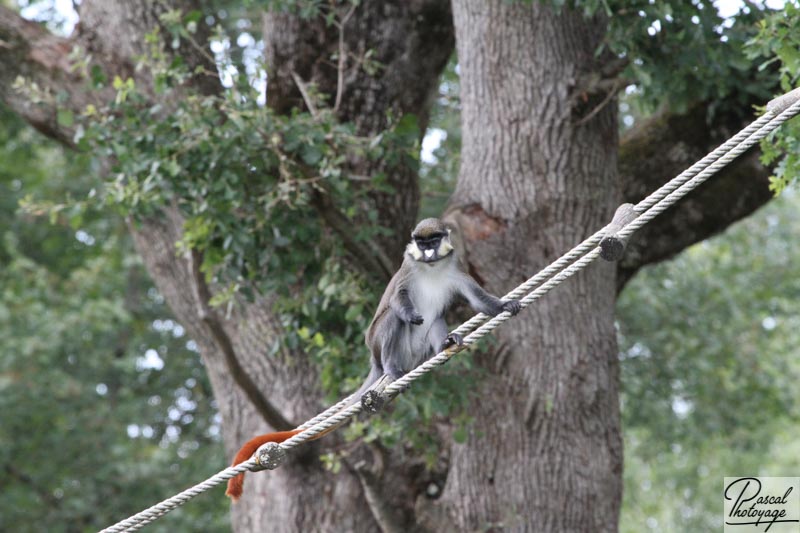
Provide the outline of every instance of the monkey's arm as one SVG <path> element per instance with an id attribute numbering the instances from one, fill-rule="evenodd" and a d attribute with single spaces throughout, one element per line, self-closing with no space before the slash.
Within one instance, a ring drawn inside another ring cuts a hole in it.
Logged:
<path id="1" fill-rule="evenodd" d="M 518 300 L 503 301 L 486 291 L 470 276 L 463 274 L 462 290 L 462 294 L 473 308 L 483 313 L 491 316 L 495 316 L 505 311 L 509 312 L 513 316 L 517 314 L 521 308 Z"/>
<path id="2" fill-rule="evenodd" d="M 419 325 L 423 323 L 423 318 L 416 310 L 410 298 L 408 289 L 405 287 L 400 287 L 390 301 L 390 306 L 395 313 L 402 321 L 416 325 Z"/>

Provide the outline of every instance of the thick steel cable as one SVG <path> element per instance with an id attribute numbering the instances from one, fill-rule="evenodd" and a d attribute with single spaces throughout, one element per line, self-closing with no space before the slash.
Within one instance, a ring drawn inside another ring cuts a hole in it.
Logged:
<path id="1" fill-rule="evenodd" d="M 634 209 L 639 215 L 617 232 L 617 237 L 627 237 L 705 181 L 716 172 L 800 111 L 800 92 L 795 90 L 773 101 L 783 100 L 779 107 L 770 109 L 766 113 L 709 154 L 640 202 Z M 599 256 L 600 250 L 596 246 L 605 234 L 601 229 L 534 276 L 510 292 L 505 298 L 516 298 L 528 292 L 520 301 L 521 307 L 525 308 L 571 276 L 585 268 Z M 137 530 L 203 492 L 257 466 L 256 460 L 252 458 L 234 467 L 229 467 L 204 481 L 131 517 L 103 530 L 109 533 Z M 386 387 L 383 393 L 390 398 L 405 391 L 415 380 L 446 362 L 454 355 L 482 338 L 512 316 L 505 312 L 484 323 L 465 337 L 463 346 L 450 348 L 438 354 Z M 362 410 L 360 402 L 337 411 L 353 399 L 351 395 L 298 427 L 306 430 L 280 444 L 281 449 L 288 450 L 331 428 L 339 425 Z M 454 331 L 462 335 L 487 319 L 486 315 L 478 314 Z M 529 290 L 540 283 L 536 290 Z"/>

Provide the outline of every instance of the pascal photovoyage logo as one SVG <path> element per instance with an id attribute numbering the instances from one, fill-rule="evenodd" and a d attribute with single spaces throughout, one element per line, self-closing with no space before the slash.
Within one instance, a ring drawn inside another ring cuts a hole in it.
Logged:
<path id="1" fill-rule="evenodd" d="M 723 486 L 724 506 L 724 533 L 730 533 L 800 533 L 800 477 L 725 477 Z"/>

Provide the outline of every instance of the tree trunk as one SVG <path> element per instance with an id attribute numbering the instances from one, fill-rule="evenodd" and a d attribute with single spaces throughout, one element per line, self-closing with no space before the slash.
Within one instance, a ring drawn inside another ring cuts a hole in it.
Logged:
<path id="1" fill-rule="evenodd" d="M 617 106 L 609 104 L 582 125 L 577 122 L 598 103 L 577 106 L 574 96 L 580 79 L 601 67 L 594 53 L 604 36 L 605 22 L 599 17 L 589 20 L 565 9 L 558 15 L 546 5 L 478 0 L 460 0 L 453 3 L 462 90 L 462 165 L 449 216 L 460 228 L 468 248 L 469 270 L 493 292 L 504 293 L 609 221 L 620 196 L 617 173 Z M 488 376 L 471 411 L 477 421 L 464 444 L 453 444 L 449 476 L 441 502 L 459 531 L 503 527 L 515 531 L 616 531 L 621 500 L 622 451 L 618 399 L 618 367 L 613 312 L 615 300 L 614 266 L 596 264 L 558 288 L 516 318 L 513 327 L 500 328 L 497 336 L 506 353 L 498 359 L 496 349 L 478 359 Z"/>

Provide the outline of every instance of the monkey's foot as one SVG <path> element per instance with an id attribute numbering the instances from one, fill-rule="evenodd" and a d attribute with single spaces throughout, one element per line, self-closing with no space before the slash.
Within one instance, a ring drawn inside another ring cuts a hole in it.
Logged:
<path id="1" fill-rule="evenodd" d="M 455 345 L 459 346 L 463 346 L 463 338 L 460 334 L 450 333 L 443 342 L 440 348 L 440 351 L 448 348 Z"/>
<path id="2" fill-rule="evenodd" d="M 503 303 L 502 310 L 505 312 L 509 312 L 513 316 L 517 315 L 521 309 L 521 305 L 518 300 L 514 299 L 515 300 L 510 300 Z"/>

